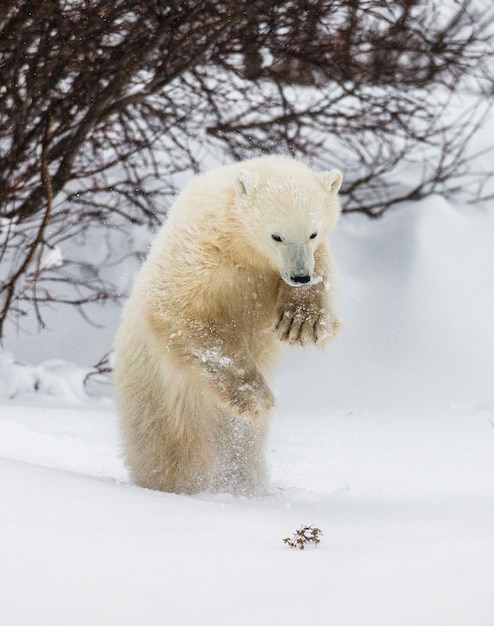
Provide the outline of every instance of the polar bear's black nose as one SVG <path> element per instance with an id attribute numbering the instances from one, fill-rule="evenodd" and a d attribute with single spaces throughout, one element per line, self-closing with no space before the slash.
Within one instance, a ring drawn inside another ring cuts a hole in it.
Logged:
<path id="1" fill-rule="evenodd" d="M 308 275 L 293 275 L 292 274 L 291 279 L 293 283 L 297 283 L 304 284 L 310 282 L 310 276 Z"/>

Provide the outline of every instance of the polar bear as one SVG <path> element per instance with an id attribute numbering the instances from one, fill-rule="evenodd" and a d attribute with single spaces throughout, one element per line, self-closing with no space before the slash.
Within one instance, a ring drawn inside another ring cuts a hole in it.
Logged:
<path id="1" fill-rule="evenodd" d="M 249 495 L 263 492 L 266 486 L 264 451 L 268 417 L 275 401 L 267 381 L 283 342 L 294 345 L 321 344 L 335 335 L 340 325 L 334 306 L 334 270 L 327 243 L 328 232 L 335 225 L 339 212 L 338 192 L 343 176 L 337 169 L 318 174 L 298 161 L 282 156 L 267 156 L 244 161 L 195 177 L 178 197 L 137 276 L 116 336 L 114 380 L 116 387 L 125 457 L 133 482 L 144 487 L 178 493 L 218 491 Z"/>

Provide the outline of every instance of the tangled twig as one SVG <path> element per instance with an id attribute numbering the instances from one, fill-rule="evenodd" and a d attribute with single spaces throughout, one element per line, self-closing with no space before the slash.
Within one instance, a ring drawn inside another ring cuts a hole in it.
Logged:
<path id="1" fill-rule="evenodd" d="M 306 525 L 295 531 L 292 537 L 283 538 L 283 542 L 292 548 L 297 547 L 303 550 L 307 544 L 312 544 L 316 545 L 320 543 L 320 536 L 323 534 L 321 530 L 310 525 Z"/>

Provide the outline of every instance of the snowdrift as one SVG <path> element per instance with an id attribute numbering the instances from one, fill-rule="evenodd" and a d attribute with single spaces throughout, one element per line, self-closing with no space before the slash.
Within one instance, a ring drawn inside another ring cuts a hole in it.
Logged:
<path id="1" fill-rule="evenodd" d="M 340 277 L 340 307 L 344 328 L 335 342 L 322 352 L 308 348 L 288 350 L 275 384 L 277 388 L 287 387 L 300 390 L 295 400 L 300 409 L 311 398 L 317 398 L 317 410 L 343 409 L 361 406 L 486 406 L 494 405 L 494 223 L 494 212 L 483 206 L 454 206 L 442 197 L 433 197 L 418 203 L 411 203 L 387 213 L 377 224 L 362 216 L 352 214 L 341 219 L 331 241 Z M 47 312 L 48 330 L 38 336 L 9 334 L 5 346 L 19 361 L 30 364 L 49 358 L 90 366 L 111 349 L 113 336 L 119 322 L 120 308 L 108 305 L 98 313 L 105 328 L 96 328 L 85 323 L 76 312 L 64 309 Z M 0 387 L 0 396 L 11 396 L 13 381 Z M 279 400 L 282 404 L 284 394 L 280 392 Z"/>

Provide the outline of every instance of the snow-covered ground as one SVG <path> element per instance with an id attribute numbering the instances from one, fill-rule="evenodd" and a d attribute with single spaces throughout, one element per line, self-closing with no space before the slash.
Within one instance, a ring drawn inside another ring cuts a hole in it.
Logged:
<path id="1" fill-rule="evenodd" d="M 24 367 L 0 352 L 0 625 L 13 626 L 293 625 L 348 626 L 492 626 L 494 618 L 494 213 L 486 207 L 456 207 L 438 197 L 389 212 L 378 225 L 356 215 L 343 219 L 331 240 L 340 271 L 341 315 L 346 328 L 325 353 L 310 349 L 289 351 L 272 384 L 278 399 L 267 452 L 272 477 L 271 495 L 250 499 L 210 493 L 191 497 L 147 491 L 130 485 L 120 452 L 113 399 L 85 396 L 81 386 L 84 370 L 55 361 Z M 68 352 L 61 332 L 10 342 L 17 359 L 30 363 L 30 353 L 78 361 L 73 352 Z M 303 524 L 313 524 L 324 532 L 320 545 L 300 552 L 281 542 Z M 91 328 L 77 329 L 77 336 L 91 342 Z"/>
<path id="2" fill-rule="evenodd" d="M 153 625 L 309 624 L 347 626 L 491 626 L 494 613 L 492 586 L 494 578 L 494 431 L 489 410 L 461 411 L 372 410 L 311 416 L 310 411 L 275 415 L 269 445 L 273 495 L 251 499 L 207 494 L 191 497 L 157 493 L 130 486 L 121 460 L 112 406 L 30 406 L 14 404 L 3 405 L 0 429 L 1 583 L 0 623 L 10 626 Z M 324 532 L 320 546 L 296 551 L 281 542 L 303 524 L 314 524 Z"/>

